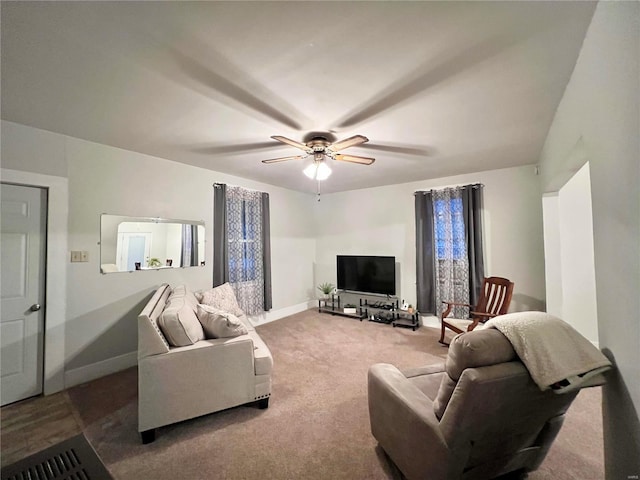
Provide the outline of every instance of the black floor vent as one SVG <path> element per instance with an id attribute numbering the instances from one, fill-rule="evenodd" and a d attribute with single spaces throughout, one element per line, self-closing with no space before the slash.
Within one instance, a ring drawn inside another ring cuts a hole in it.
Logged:
<path id="1" fill-rule="evenodd" d="M 32 455 L 2 469 L 2 480 L 109 480 L 113 478 L 84 436 L 81 434 Z"/>

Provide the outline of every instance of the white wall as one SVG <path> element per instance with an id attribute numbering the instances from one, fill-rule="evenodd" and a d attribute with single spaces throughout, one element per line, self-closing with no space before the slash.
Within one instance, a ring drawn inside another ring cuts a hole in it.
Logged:
<path id="1" fill-rule="evenodd" d="M 543 198 L 547 311 L 569 323 L 594 344 L 598 345 L 597 310 L 593 245 L 593 231 L 589 164 L 585 163 L 579 171 L 555 194 L 546 194 Z"/>
<path id="2" fill-rule="evenodd" d="M 595 272 L 593 246 L 593 236 L 592 213 L 589 166 L 587 162 L 559 191 L 559 222 L 561 242 L 561 260 L 563 301 L 562 318 L 573 326 L 584 336 L 594 344 L 598 345 L 596 288 L 595 283 Z"/>
<path id="3" fill-rule="evenodd" d="M 640 410 L 640 294 L 640 257 L 639 250 L 640 228 L 640 111 L 640 4 L 636 2 L 599 2 L 573 73 L 556 113 L 541 155 L 541 170 L 545 192 L 556 191 L 582 165 L 573 159 L 590 159 L 599 345 L 617 366 L 603 390 L 603 405 L 606 479 L 634 478 L 640 474 L 640 422 L 637 415 Z M 579 141 L 584 145 L 586 156 L 575 157 L 568 154 Z"/>
<path id="4" fill-rule="evenodd" d="M 388 186 L 324 195 L 316 205 L 318 227 L 315 284 L 326 282 L 336 283 L 336 254 L 387 255 L 395 257 L 400 266 L 400 290 L 397 295 L 415 305 L 416 301 L 415 268 L 415 228 L 414 191 L 480 182 L 484 184 L 485 275 L 505 276 L 515 282 L 511 311 L 532 310 L 544 310 L 545 299 L 543 236 L 539 181 L 533 165 Z"/>
<path id="5" fill-rule="evenodd" d="M 65 154 L 65 136 L 43 130 L 29 128 L 17 123 L 2 121 L 0 129 L 2 137 L 1 148 L 1 154 L 2 168 L 36 173 L 59 177 L 67 177 L 67 162 Z"/>
<path id="6" fill-rule="evenodd" d="M 559 201 L 558 192 L 545 194 L 542 199 L 543 209 L 544 238 L 545 270 L 546 311 L 558 317 L 563 318 L 562 278 L 561 253 L 561 245 L 559 209 Z"/>
<path id="7" fill-rule="evenodd" d="M 165 282 L 172 284 L 184 283 L 195 289 L 211 287 L 212 273 L 212 246 L 213 182 L 223 182 L 269 192 L 271 205 L 273 312 L 257 320 L 264 321 L 307 308 L 310 288 L 313 282 L 313 263 L 315 252 L 315 234 L 313 218 L 308 214 L 313 208 L 314 196 L 304 194 L 158 158 L 77 139 L 3 121 L 2 126 L 3 167 L 12 167 L 19 170 L 26 158 L 29 171 L 35 171 L 53 157 L 66 164 L 69 191 L 68 210 L 68 250 L 85 250 L 89 252 L 89 263 L 68 263 L 68 252 L 64 252 L 67 275 L 65 337 L 65 360 L 68 385 L 134 363 L 137 346 L 137 315 L 155 288 Z M 171 269 L 104 275 L 100 273 L 100 213 L 200 220 L 206 221 L 206 266 L 182 269 Z M 40 151 L 34 145 L 47 146 Z"/>

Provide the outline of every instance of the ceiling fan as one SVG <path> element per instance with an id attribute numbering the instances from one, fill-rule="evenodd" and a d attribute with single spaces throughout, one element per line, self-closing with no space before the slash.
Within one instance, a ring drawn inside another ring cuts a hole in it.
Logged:
<path id="1" fill-rule="evenodd" d="M 371 165 L 375 160 L 374 158 L 336 153 L 349 147 L 360 145 L 368 141 L 368 138 L 361 135 L 356 135 L 345 139 L 331 143 L 327 137 L 321 136 L 315 136 L 305 143 L 298 142 L 283 136 L 272 136 L 273 139 L 300 149 L 307 153 L 304 155 L 296 155 L 265 160 L 261 161 L 266 164 L 275 163 L 291 160 L 301 160 L 313 155 L 313 163 L 306 168 L 304 172 L 308 177 L 319 180 L 324 180 L 330 175 L 331 170 L 325 162 L 325 156 L 334 160 L 360 164 L 365 165 Z"/>

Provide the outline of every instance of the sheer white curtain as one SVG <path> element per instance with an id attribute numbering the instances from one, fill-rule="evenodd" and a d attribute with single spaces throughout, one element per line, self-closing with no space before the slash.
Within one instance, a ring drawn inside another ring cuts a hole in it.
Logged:
<path id="1" fill-rule="evenodd" d="M 443 301 L 448 301 L 462 303 L 469 303 L 470 299 L 469 290 L 469 262 L 468 258 L 462 196 L 463 188 L 457 187 L 433 191 L 434 227 L 434 235 L 436 255 L 435 269 L 436 283 L 436 305 L 440 307 Z M 470 310 L 466 307 L 456 306 L 453 312 L 455 318 L 467 318 Z"/>
<path id="2" fill-rule="evenodd" d="M 264 293 L 265 289 L 263 263 L 263 229 L 262 193 L 255 191 L 233 186 L 227 186 L 226 193 L 226 209 L 228 252 L 228 280 L 233 288 L 240 306 L 247 315 L 254 315 L 264 311 L 265 301 Z"/>

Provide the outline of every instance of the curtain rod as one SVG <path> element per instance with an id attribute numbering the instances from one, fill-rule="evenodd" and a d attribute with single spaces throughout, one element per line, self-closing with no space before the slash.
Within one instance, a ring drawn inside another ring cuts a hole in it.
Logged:
<path id="1" fill-rule="evenodd" d="M 416 190 L 413 195 L 420 193 L 430 193 L 436 191 L 443 190 L 447 188 L 461 188 L 459 189 L 471 188 L 475 189 L 484 187 L 484 184 L 480 183 L 474 183 L 476 184 L 471 184 L 459 186 L 445 187 L 437 189 L 421 190 Z"/>
<path id="2" fill-rule="evenodd" d="M 217 182 L 212 184 L 214 188 L 219 188 L 225 185 L 228 187 L 237 188 L 241 188 L 245 190 L 260 193 L 267 193 L 268 195 L 268 192 L 264 192 L 259 190 L 253 189 L 248 188 L 243 186 L 220 183 Z"/>

